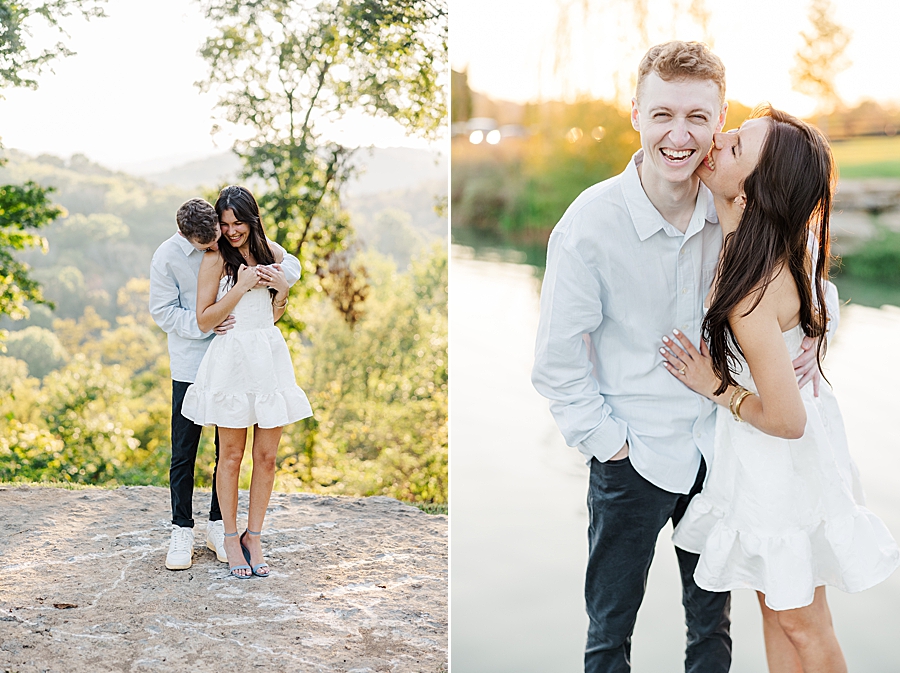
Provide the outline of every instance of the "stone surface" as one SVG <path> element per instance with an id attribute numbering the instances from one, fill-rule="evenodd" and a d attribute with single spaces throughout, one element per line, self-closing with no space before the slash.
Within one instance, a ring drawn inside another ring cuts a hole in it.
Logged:
<path id="1" fill-rule="evenodd" d="M 0 486 L 0 670 L 27 673 L 42 671 L 229 671 L 236 670 L 435 673 L 448 670 L 447 517 L 429 515 L 389 498 L 345 498 L 273 493 L 261 541 L 272 572 L 269 578 L 234 579 L 204 543 L 209 492 L 195 492 L 195 545 L 192 569 L 168 572 L 164 565 L 170 529 L 168 489 L 152 487 L 77 490 Z M 239 527 L 246 512 L 247 492 L 240 493 Z"/>

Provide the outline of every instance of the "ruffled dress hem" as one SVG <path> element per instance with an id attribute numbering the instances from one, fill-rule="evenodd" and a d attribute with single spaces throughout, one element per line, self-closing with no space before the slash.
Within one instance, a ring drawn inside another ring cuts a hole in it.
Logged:
<path id="1" fill-rule="evenodd" d="M 855 593 L 871 588 L 888 578 L 900 565 L 900 552 L 885 525 L 874 513 L 859 504 L 846 516 L 817 522 L 781 535 L 762 536 L 728 526 L 726 513 L 700 494 L 696 496 L 673 534 L 673 542 L 677 547 L 701 555 L 693 578 L 703 590 L 722 592 L 737 589 L 751 589 L 764 593 L 767 607 L 777 611 L 799 608 L 811 604 L 817 586 L 833 586 L 847 593 Z"/>
<path id="2" fill-rule="evenodd" d="M 265 394 L 247 393 L 217 393 L 201 389 L 195 384 L 188 389 L 183 404 L 183 415 L 199 425 L 232 428 L 245 428 L 257 425 L 261 428 L 266 429 L 284 426 L 314 415 L 304 392 L 299 387 Z"/>

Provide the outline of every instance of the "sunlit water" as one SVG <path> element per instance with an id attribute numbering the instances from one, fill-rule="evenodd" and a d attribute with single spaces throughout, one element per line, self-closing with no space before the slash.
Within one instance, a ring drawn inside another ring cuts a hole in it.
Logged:
<path id="1" fill-rule="evenodd" d="M 587 620 L 583 609 L 582 586 L 587 551 L 586 468 L 576 450 L 565 446 L 544 401 L 533 389 L 529 379 L 538 317 L 539 285 L 532 267 L 498 261 L 475 261 L 467 248 L 454 247 L 451 276 L 451 669 L 453 673 L 561 673 L 580 670 Z M 852 451 L 866 487 L 868 504 L 900 539 L 900 359 L 895 352 L 900 342 L 900 308 L 872 309 L 850 305 L 843 310 L 839 331 L 827 357 L 826 370 L 841 404 Z M 829 589 L 829 600 L 850 671 L 865 673 L 894 673 L 900 670 L 900 571 L 883 584 L 860 594 L 848 595 Z M 661 532 L 633 642 L 633 672 L 656 673 L 683 670 L 684 630 L 677 565 L 668 527 Z M 737 590 L 733 599 L 734 673 L 762 673 L 766 671 L 759 614 L 754 594 Z"/>

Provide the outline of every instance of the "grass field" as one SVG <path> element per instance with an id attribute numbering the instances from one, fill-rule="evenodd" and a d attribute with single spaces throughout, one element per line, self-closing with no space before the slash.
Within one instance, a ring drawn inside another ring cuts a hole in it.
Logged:
<path id="1" fill-rule="evenodd" d="M 882 135 L 873 137 L 862 137 L 836 141 L 832 141 L 832 149 L 839 168 L 840 177 L 847 178 L 866 178 L 870 177 L 891 178 L 900 178 L 900 136 L 887 137 Z"/>

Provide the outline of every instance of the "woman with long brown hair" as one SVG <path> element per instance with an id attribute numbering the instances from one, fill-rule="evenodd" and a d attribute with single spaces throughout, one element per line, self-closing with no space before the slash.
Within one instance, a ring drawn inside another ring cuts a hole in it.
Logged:
<path id="1" fill-rule="evenodd" d="M 198 281 L 196 316 L 201 331 L 207 331 L 230 315 L 235 315 L 235 328 L 213 340 L 201 363 L 194 383 L 186 392 L 182 414 L 200 425 L 218 425 L 220 449 L 216 478 L 216 486 L 225 529 L 225 548 L 232 576 L 240 578 L 267 577 L 269 573 L 260 544 L 261 531 L 274 480 L 276 454 L 283 426 L 313 414 L 304 391 L 297 386 L 287 345 L 275 322 L 284 314 L 290 289 L 280 266 L 282 249 L 270 246 L 262 226 L 258 206 L 252 194 L 245 187 L 231 186 L 222 189 L 215 205 L 222 234 L 218 250 L 207 252 L 201 263 Z M 238 479 L 249 427 L 253 428 L 252 456 L 253 460 L 247 528 L 239 538 L 237 528 Z"/>
<path id="2" fill-rule="evenodd" d="M 824 291 L 829 262 L 829 219 L 836 172 L 828 143 L 817 129 L 783 112 L 761 107 L 737 132 L 719 134 L 697 174 L 713 194 L 724 239 L 723 251 L 710 294 L 699 352 L 679 331 L 663 339 L 664 367 L 687 386 L 717 403 L 715 455 L 704 490 L 693 499 L 673 536 L 676 546 L 701 555 L 694 578 L 706 590 L 756 589 L 762 611 L 768 663 L 771 673 L 846 672 L 846 665 L 831 623 L 824 587 L 830 585 L 854 593 L 885 580 L 900 563 L 900 552 L 884 524 L 864 506 L 856 469 L 850 457 L 839 409 L 828 385 L 816 396 L 811 385 L 799 389 L 791 361 L 799 353 L 804 335 L 818 339 L 817 358 L 821 364 L 828 320 Z"/>

